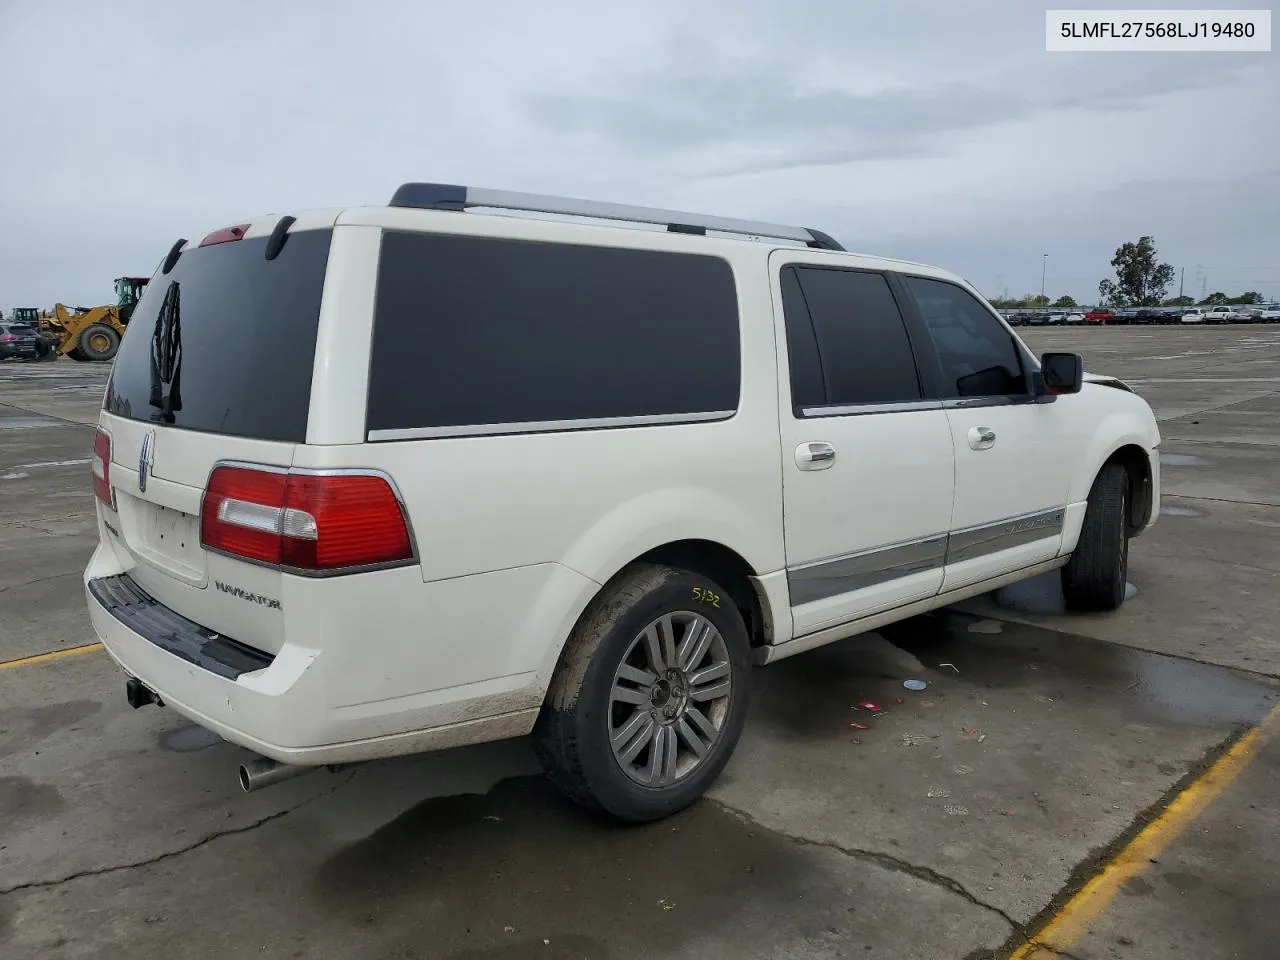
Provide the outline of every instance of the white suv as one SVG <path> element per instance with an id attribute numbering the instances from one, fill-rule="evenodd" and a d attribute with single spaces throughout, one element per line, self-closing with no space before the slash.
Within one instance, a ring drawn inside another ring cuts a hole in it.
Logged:
<path id="1" fill-rule="evenodd" d="M 1073 608 L 1115 609 L 1124 597 L 1128 540 L 1154 521 L 1159 504 L 1158 429 L 1148 404 L 1117 380 L 1087 377 L 1076 354 L 1034 356 L 969 284 L 934 267 L 849 253 L 817 230 L 433 184 L 405 184 L 388 205 L 255 220 L 174 245 L 135 310 L 107 387 L 93 457 L 100 541 L 84 575 L 92 625 L 125 672 L 132 704 L 160 702 L 260 756 L 239 771 L 247 789 L 311 768 L 531 734 L 553 780 L 572 797 L 626 821 L 657 819 L 694 801 L 724 768 L 746 719 L 749 669 L 1056 568 Z"/>

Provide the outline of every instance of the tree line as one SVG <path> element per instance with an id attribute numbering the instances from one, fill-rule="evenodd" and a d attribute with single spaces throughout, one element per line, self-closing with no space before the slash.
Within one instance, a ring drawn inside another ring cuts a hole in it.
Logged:
<path id="1" fill-rule="evenodd" d="M 1153 236 L 1144 236 L 1135 242 L 1127 242 L 1118 247 L 1111 262 L 1116 277 L 1099 282 L 1099 305 L 1114 309 L 1127 307 L 1248 305 L 1263 303 L 1265 298 L 1257 291 L 1248 291 L 1232 297 L 1219 290 L 1198 301 L 1192 296 L 1166 296 L 1174 278 L 1174 266 L 1159 262 Z M 997 297 L 989 301 L 998 309 L 1079 309 L 1080 305 L 1070 296 L 1063 296 L 1051 302 L 1047 296 L 1028 294 L 1019 298 Z"/>

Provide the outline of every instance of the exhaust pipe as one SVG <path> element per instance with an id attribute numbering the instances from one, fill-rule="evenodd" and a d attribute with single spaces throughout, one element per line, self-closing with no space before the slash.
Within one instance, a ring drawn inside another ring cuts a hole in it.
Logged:
<path id="1" fill-rule="evenodd" d="M 321 769 L 317 766 L 281 764 L 267 757 L 257 757 L 239 766 L 238 778 L 244 792 L 250 792 Z"/>
<path id="2" fill-rule="evenodd" d="M 269 758 L 259 756 L 239 766 L 238 779 L 244 792 L 250 792 L 290 779 L 322 769 L 327 769 L 331 772 L 338 772 L 350 764 L 312 765 L 299 765 L 283 764 Z"/>

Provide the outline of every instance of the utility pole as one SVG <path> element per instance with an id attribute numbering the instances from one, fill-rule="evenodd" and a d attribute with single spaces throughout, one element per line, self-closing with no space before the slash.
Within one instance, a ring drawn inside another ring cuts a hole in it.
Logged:
<path id="1" fill-rule="evenodd" d="M 1185 266 L 1183 266 L 1180 271 L 1179 300 L 1183 297 L 1183 289 L 1185 277 Z"/>
<path id="2" fill-rule="evenodd" d="M 1040 295 L 1043 300 L 1045 296 L 1045 278 L 1047 266 L 1047 260 L 1048 254 L 1046 253 L 1042 255 L 1042 283 Z"/>

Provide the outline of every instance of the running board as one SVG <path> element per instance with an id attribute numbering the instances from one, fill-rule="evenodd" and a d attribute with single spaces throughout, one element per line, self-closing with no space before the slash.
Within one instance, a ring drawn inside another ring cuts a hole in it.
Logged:
<path id="1" fill-rule="evenodd" d="M 846 622 L 775 645 L 756 648 L 755 659 L 758 664 L 767 664 L 856 635 L 873 631 L 881 627 L 980 595 L 1065 566 L 1070 559 L 1069 554 L 994 578 L 986 580 L 876 614 Z"/>

